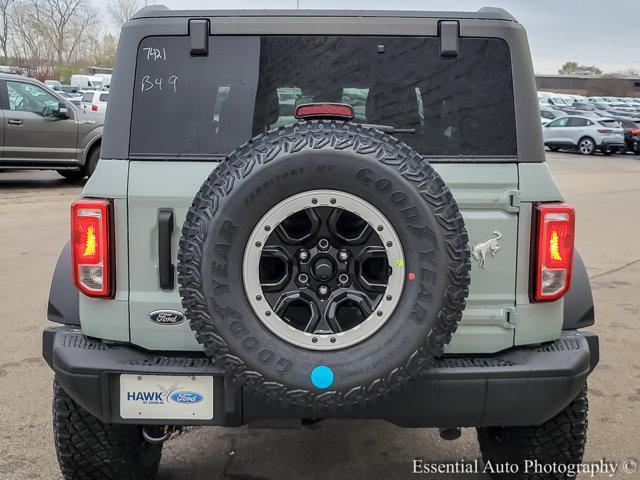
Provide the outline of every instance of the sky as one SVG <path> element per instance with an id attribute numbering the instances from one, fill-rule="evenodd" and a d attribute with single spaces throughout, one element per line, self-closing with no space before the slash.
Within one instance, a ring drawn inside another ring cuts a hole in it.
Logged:
<path id="1" fill-rule="evenodd" d="M 633 68 L 640 71 L 640 28 L 637 14 L 638 0 L 350 0 L 167 0 L 155 2 L 147 0 L 151 3 L 161 3 L 172 9 L 244 9 L 295 8 L 298 1 L 302 9 L 353 9 L 444 10 L 475 11 L 484 6 L 504 7 L 525 26 L 528 34 L 535 69 L 537 74 L 555 74 L 566 61 L 576 61 L 582 65 L 596 65 L 608 74 Z M 104 0 L 93 0 L 103 5 Z"/>

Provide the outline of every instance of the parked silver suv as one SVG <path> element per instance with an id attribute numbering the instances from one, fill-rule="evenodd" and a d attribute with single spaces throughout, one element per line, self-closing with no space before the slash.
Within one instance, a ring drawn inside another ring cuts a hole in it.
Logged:
<path id="1" fill-rule="evenodd" d="M 581 154 L 592 155 L 599 149 L 604 155 L 610 155 L 616 151 L 624 151 L 625 147 L 624 132 L 622 127 L 616 120 L 609 118 L 590 118 L 586 116 L 568 116 L 557 119 L 543 127 L 544 144 L 553 151 L 564 149 L 577 149 Z"/>

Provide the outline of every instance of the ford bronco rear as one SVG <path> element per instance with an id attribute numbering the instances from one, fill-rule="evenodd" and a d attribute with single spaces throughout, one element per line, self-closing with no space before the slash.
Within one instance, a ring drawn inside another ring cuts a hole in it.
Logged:
<path id="1" fill-rule="evenodd" d="M 71 212 L 72 236 L 57 265 L 50 294 L 49 319 L 64 325 L 44 330 L 44 357 L 55 372 L 53 433 L 64 478 L 153 478 L 158 467 L 163 442 L 181 425 L 237 426 L 257 422 L 334 418 L 384 419 L 405 427 L 438 427 L 445 438 L 455 438 L 463 427 L 476 427 L 483 457 L 493 462 L 579 464 L 586 441 L 586 378 L 598 363 L 598 337 L 579 330 L 594 323 L 591 293 L 585 268 L 574 246 L 574 212 L 555 185 L 545 161 L 533 72 L 524 28 L 503 10 L 483 9 L 476 13 L 372 12 L 188 12 L 148 6 L 122 29 L 100 163 Z M 535 478 L 522 471 L 517 478 Z"/>

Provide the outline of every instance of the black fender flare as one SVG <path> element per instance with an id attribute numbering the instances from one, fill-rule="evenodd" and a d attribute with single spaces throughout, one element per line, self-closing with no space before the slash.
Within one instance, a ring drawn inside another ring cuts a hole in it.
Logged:
<path id="1" fill-rule="evenodd" d="M 595 321 L 594 307 L 592 293 L 589 278 L 583 261 L 578 251 L 576 249 L 573 260 L 572 281 L 571 286 L 564 298 L 564 311 L 563 330 L 572 330 L 584 328 L 593 325 Z"/>
<path id="2" fill-rule="evenodd" d="M 54 272 L 51 284 L 48 303 L 47 313 L 47 317 L 50 321 L 67 325 L 73 325 L 80 326 L 79 305 L 79 292 L 73 283 L 72 274 L 70 243 L 67 242 L 58 259 Z"/>

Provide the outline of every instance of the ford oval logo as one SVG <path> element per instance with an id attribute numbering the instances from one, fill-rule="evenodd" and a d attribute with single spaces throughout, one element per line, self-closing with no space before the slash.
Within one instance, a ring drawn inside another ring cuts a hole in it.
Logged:
<path id="1" fill-rule="evenodd" d="M 201 402 L 205 398 L 200 393 L 189 391 L 177 391 L 170 395 L 170 399 L 176 403 L 187 404 L 193 404 Z"/>
<path id="2" fill-rule="evenodd" d="M 180 312 L 172 310 L 160 310 L 149 313 L 148 318 L 153 322 L 160 325 L 177 325 L 183 323 L 186 319 L 185 315 Z"/>

